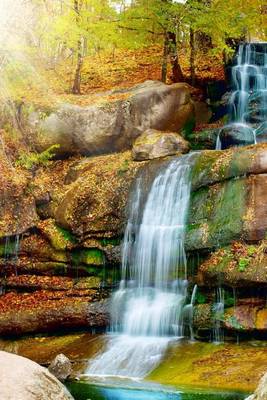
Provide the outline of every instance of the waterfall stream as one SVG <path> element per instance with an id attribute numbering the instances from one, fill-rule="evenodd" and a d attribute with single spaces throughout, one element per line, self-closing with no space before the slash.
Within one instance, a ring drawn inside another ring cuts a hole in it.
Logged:
<path id="1" fill-rule="evenodd" d="M 232 83 L 233 91 L 229 100 L 229 123 L 220 130 L 217 138 L 216 149 L 220 150 L 226 146 L 222 145 L 222 136 L 227 135 L 229 131 L 232 131 L 236 139 L 236 144 L 252 144 L 261 141 L 267 141 L 267 45 L 263 43 L 250 43 L 240 45 L 236 59 L 236 64 L 232 68 Z"/>
<path id="2" fill-rule="evenodd" d="M 137 186 L 132 197 L 129 218 L 125 233 L 123 248 L 122 279 L 119 290 L 114 294 L 112 304 L 112 327 L 106 350 L 91 361 L 86 374 L 101 376 L 116 376 L 136 378 L 142 378 L 158 364 L 171 341 L 183 335 L 183 328 L 182 313 L 187 293 L 186 266 L 186 258 L 184 248 L 185 225 L 190 197 L 190 173 L 193 156 L 190 154 L 171 161 L 162 169 L 153 182 L 144 205 L 142 207 L 142 178 L 137 179 Z"/>

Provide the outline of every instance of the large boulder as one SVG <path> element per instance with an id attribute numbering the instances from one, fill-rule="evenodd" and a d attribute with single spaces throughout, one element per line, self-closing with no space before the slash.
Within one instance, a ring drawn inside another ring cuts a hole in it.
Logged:
<path id="1" fill-rule="evenodd" d="M 38 364 L 23 357 L 1 351 L 0 354 L 0 374 L 1 394 L 1 398 L 7 400 L 73 400 L 73 398 L 62 384 L 46 369 L 38 365 Z"/>
<path id="2" fill-rule="evenodd" d="M 38 151 L 42 151 L 55 144 L 60 144 L 59 154 L 83 154 L 87 155 L 109 153 L 131 148 L 133 141 L 147 129 L 151 128 L 166 131 L 180 131 L 190 120 L 194 120 L 194 107 L 190 97 L 189 87 L 185 84 L 180 83 L 171 85 L 166 85 L 157 81 L 148 81 L 133 88 L 119 92 L 113 92 L 107 102 L 107 97 L 103 97 L 104 101 L 87 107 L 83 107 L 72 105 L 63 105 L 56 111 L 44 118 L 42 114 L 35 113 L 30 116 L 30 124 L 35 133 L 32 138 L 34 146 Z"/>
<path id="3" fill-rule="evenodd" d="M 178 153 L 187 153 L 189 150 L 189 144 L 182 136 L 177 133 L 171 132 L 166 132 L 158 131 L 154 129 L 149 129 L 142 134 L 142 135 L 138 137 L 134 143 L 132 151 L 132 156 L 135 161 L 141 161 L 154 159 L 177 154 Z"/>
<path id="4" fill-rule="evenodd" d="M 257 388 L 253 394 L 246 399 L 247 400 L 267 400 L 267 373 L 262 376 L 262 377 Z"/>

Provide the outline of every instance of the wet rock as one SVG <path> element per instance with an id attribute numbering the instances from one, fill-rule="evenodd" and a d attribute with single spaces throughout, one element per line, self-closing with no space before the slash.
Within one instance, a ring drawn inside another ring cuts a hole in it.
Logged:
<path id="1" fill-rule="evenodd" d="M 221 143 L 221 149 L 226 149 L 230 147 L 237 146 L 245 146 L 250 145 L 255 143 L 255 137 L 253 129 L 249 126 L 244 124 L 240 124 L 236 123 L 228 126 L 228 125 L 221 129 L 219 135 Z"/>
<path id="2" fill-rule="evenodd" d="M 44 400 L 73 400 L 72 396 L 68 393 L 66 389 L 48 370 L 29 360 L 23 357 L 0 351 L 0 372 L 1 398 L 8 400 L 37 400 L 35 399 Z"/>
<path id="3" fill-rule="evenodd" d="M 256 130 L 255 132 L 256 138 L 257 143 L 262 143 L 267 142 L 267 121 L 266 121 L 260 125 Z"/>
<path id="4" fill-rule="evenodd" d="M 255 391 L 252 395 L 246 398 L 246 400 L 267 400 L 267 373 L 264 375 L 263 375 L 256 390 Z"/>
<path id="5" fill-rule="evenodd" d="M 64 105 L 43 120 L 36 118 L 31 124 L 35 130 L 37 126 L 42 133 L 32 138 L 39 152 L 54 144 L 60 144 L 59 153 L 64 155 L 77 153 L 87 155 L 109 153 L 131 148 L 133 141 L 146 130 L 150 128 L 167 131 L 179 131 L 190 119 L 194 118 L 194 107 L 191 101 L 189 87 L 185 84 L 166 85 L 157 81 L 148 81 L 130 89 L 112 93 L 114 100 L 86 107 L 82 107 L 71 105 Z"/>
<path id="6" fill-rule="evenodd" d="M 173 155 L 177 153 L 187 153 L 189 150 L 189 145 L 182 136 L 176 133 L 172 132 L 166 132 L 158 131 L 154 129 L 149 129 L 136 139 L 133 146 L 132 152 L 132 156 L 135 161 L 140 161 L 149 160 L 162 157 Z"/>
<path id="7" fill-rule="evenodd" d="M 193 150 L 201 150 L 210 149 L 212 150 L 216 148 L 216 144 L 219 128 L 215 127 L 213 128 L 208 128 L 200 130 L 194 131 L 187 136 L 187 140 L 188 140 Z"/>
<path id="8" fill-rule="evenodd" d="M 48 368 L 49 372 L 53 374 L 56 378 L 63 382 L 72 374 L 72 365 L 70 360 L 63 354 L 58 354 L 55 358 L 51 363 Z"/>

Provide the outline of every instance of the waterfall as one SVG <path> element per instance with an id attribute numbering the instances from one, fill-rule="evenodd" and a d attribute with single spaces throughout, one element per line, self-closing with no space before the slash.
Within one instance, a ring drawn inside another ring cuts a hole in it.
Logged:
<path id="1" fill-rule="evenodd" d="M 222 320 L 224 316 L 224 289 L 220 287 L 218 287 L 215 292 L 215 302 L 213 306 L 213 316 L 214 321 L 213 328 L 213 342 L 217 344 L 223 343 L 224 341 L 224 332 L 222 326 Z"/>
<path id="2" fill-rule="evenodd" d="M 143 206 L 142 188 L 144 184 L 141 177 L 137 181 L 137 186 L 132 198 L 129 218 L 125 233 L 123 247 L 122 278 L 119 290 L 114 294 L 112 304 L 112 322 L 110 339 L 105 352 L 90 362 L 87 371 L 88 375 L 119 376 L 137 378 L 142 378 L 158 364 L 166 350 L 170 341 L 183 335 L 182 309 L 187 295 L 186 266 L 186 258 L 184 248 L 185 225 L 190 197 L 190 175 L 192 159 L 191 154 L 168 162 L 155 178 Z"/>
<path id="3" fill-rule="evenodd" d="M 229 101 L 229 123 L 219 131 L 216 146 L 219 151 L 222 147 L 221 139 L 225 132 L 233 131 L 237 140 L 235 144 L 248 144 L 257 143 L 257 141 L 267 141 L 267 45 L 263 43 L 251 43 L 240 45 L 236 59 L 236 64 L 232 68 L 232 83 L 233 91 Z"/>
<path id="4" fill-rule="evenodd" d="M 194 341 L 193 319 L 194 315 L 194 306 L 196 298 L 197 290 L 198 288 L 196 284 L 195 284 L 192 291 L 190 303 L 184 306 L 183 313 L 183 318 L 184 322 L 187 326 L 188 331 L 189 335 L 191 341 Z"/>

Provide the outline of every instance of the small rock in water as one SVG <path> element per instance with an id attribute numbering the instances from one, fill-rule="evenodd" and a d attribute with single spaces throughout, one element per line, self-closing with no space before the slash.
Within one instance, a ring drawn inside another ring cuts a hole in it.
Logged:
<path id="1" fill-rule="evenodd" d="M 58 379 L 63 382 L 71 375 L 72 371 L 72 366 L 70 361 L 64 354 L 60 354 L 55 357 L 55 358 L 51 363 L 48 368 L 49 371 Z"/>

